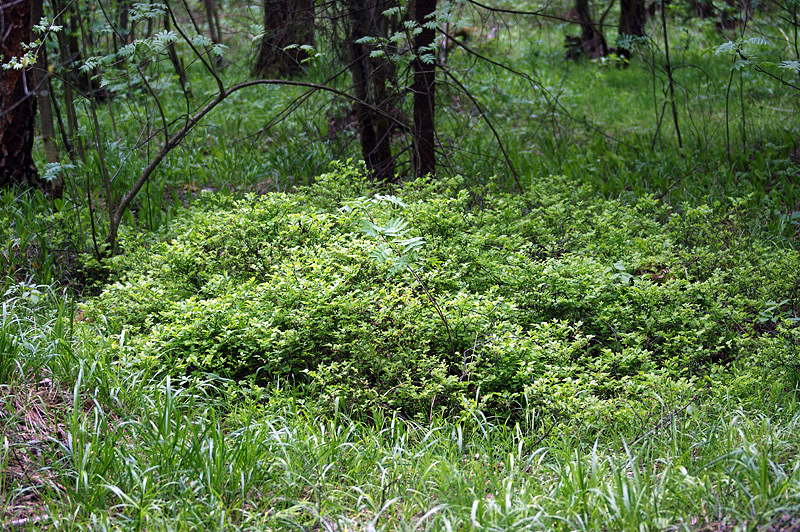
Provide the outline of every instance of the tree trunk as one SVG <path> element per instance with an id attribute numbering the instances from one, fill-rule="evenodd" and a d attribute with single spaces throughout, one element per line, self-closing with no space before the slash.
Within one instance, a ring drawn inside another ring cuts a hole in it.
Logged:
<path id="1" fill-rule="evenodd" d="M 213 0 L 203 0 L 204 10 L 205 8 L 207 22 L 211 38 L 215 43 L 219 43 L 222 39 L 220 26 L 215 1 Z"/>
<path id="2" fill-rule="evenodd" d="M 206 20 L 208 25 L 210 37 L 214 43 L 222 43 L 222 32 L 219 20 L 219 17 L 215 0 L 203 0 L 203 3 L 206 15 Z M 218 71 L 224 67 L 224 56 L 216 56 L 213 60 Z"/>
<path id="3" fill-rule="evenodd" d="M 435 173 L 435 125 L 434 121 L 435 107 L 435 56 L 431 48 L 435 38 L 435 29 L 425 26 L 432 22 L 431 17 L 436 9 L 436 0 L 417 0 L 415 7 L 415 21 L 423 30 L 415 37 L 414 46 L 415 57 L 414 64 L 414 80 L 412 86 L 412 90 L 414 97 L 413 125 L 412 136 L 414 174 L 416 178 Z"/>
<path id="4" fill-rule="evenodd" d="M 362 156 L 372 179 L 386 182 L 394 180 L 395 166 L 391 148 L 391 126 L 387 115 L 392 115 L 394 104 L 387 85 L 392 75 L 393 64 L 385 57 L 371 57 L 371 53 L 376 47 L 372 44 L 356 42 L 365 37 L 387 37 L 390 30 L 380 19 L 383 10 L 390 6 L 377 0 L 349 0 L 348 6 L 352 27 L 349 43 L 352 53 L 350 68 L 352 77 L 354 96 L 359 100 L 355 107 Z"/>
<path id="5" fill-rule="evenodd" d="M 38 50 L 36 65 L 33 70 L 34 78 L 37 89 L 37 101 L 39 109 L 39 119 L 46 162 L 50 164 L 59 163 L 59 154 L 56 142 L 56 133 L 50 97 L 51 86 L 49 69 L 45 45 L 41 45 Z M 63 191 L 63 178 L 60 174 L 49 182 L 49 187 L 54 197 L 61 198 Z M 32 21 L 40 21 L 43 15 L 43 0 L 33 0 L 32 15 Z"/>
<path id="6" fill-rule="evenodd" d="M 120 0 L 118 5 L 119 15 L 119 31 L 123 45 L 127 44 L 133 41 L 135 37 L 132 32 L 132 28 L 129 27 L 131 0 Z"/>
<path id="7" fill-rule="evenodd" d="M 252 75 L 265 77 L 282 76 L 288 76 L 299 71 L 304 60 L 308 58 L 308 53 L 299 47 L 303 45 L 315 46 L 314 22 L 315 6 L 314 0 L 264 0 L 264 35 L 259 46 L 258 55 L 252 70 Z M 285 48 L 293 45 L 298 45 L 288 49 Z"/>
<path id="8" fill-rule="evenodd" d="M 34 164 L 32 153 L 36 107 L 35 89 L 33 78 L 29 68 L 14 69 L 0 70 L 0 188 L 11 185 L 34 186 L 40 187 L 43 183 Z M 4 59 L 24 57 L 23 44 L 31 42 L 31 0 L 3 0 L 0 4 L 0 33 L 3 37 L 0 53 Z"/>
<path id="9" fill-rule="evenodd" d="M 647 16 L 644 0 L 621 0 L 618 33 L 619 36 L 644 37 L 645 33 L 646 15 Z M 632 50 L 628 47 L 622 46 L 618 48 L 618 52 L 622 57 L 630 58 Z"/>
<path id="10" fill-rule="evenodd" d="M 372 171 L 378 166 L 375 157 L 377 150 L 377 142 L 375 130 L 373 113 L 367 104 L 368 96 L 369 75 L 368 60 L 362 50 L 362 45 L 353 42 L 353 60 L 350 68 L 351 72 L 354 95 L 359 101 L 355 106 L 355 111 L 362 155 L 368 169 Z"/>
<path id="11" fill-rule="evenodd" d="M 60 100 L 63 104 L 67 120 L 64 144 L 70 158 L 74 161 L 76 157 L 85 162 L 86 155 L 83 142 L 78 133 L 77 112 L 75 106 L 75 95 L 73 88 L 77 82 L 74 67 L 72 63 L 75 58 L 73 54 L 73 46 L 77 51 L 77 43 L 72 44 L 72 38 L 68 36 L 66 31 L 61 31 L 56 33 L 60 61 L 62 66 L 67 67 L 65 83 L 62 83 L 63 96 Z M 53 7 L 56 12 L 65 12 L 66 7 L 62 5 L 59 0 L 53 0 Z"/>
<path id="12" fill-rule="evenodd" d="M 620 9 L 620 16 L 618 30 L 619 35 L 628 35 L 637 37 L 641 37 L 645 36 L 646 13 L 644 0 L 621 0 Z"/>
<path id="13" fill-rule="evenodd" d="M 193 99 L 193 94 L 188 82 L 184 66 L 182 60 L 178 57 L 177 48 L 174 42 L 172 42 L 167 45 L 167 50 L 168 56 L 178 76 L 180 86 L 183 93 L 188 99 Z M 164 23 L 165 31 L 171 31 L 170 18 L 170 14 L 165 14 Z"/>
<path id="14" fill-rule="evenodd" d="M 87 73 L 81 71 L 82 59 L 85 53 L 89 55 L 89 37 L 85 34 L 80 2 L 61 0 L 52 0 L 53 11 L 61 14 L 61 19 L 65 28 L 57 33 L 57 38 L 63 67 L 69 68 L 68 72 L 64 74 L 66 84 L 69 84 L 87 99 L 92 92 L 98 99 L 104 100 L 107 96 L 106 91 L 100 84 L 96 77 L 99 72 L 96 67 Z"/>
<path id="15" fill-rule="evenodd" d="M 716 16 L 716 10 L 713 4 L 713 0 L 690 0 L 689 3 L 696 16 L 703 19 L 708 18 L 712 18 Z"/>
<path id="16" fill-rule="evenodd" d="M 602 31 L 597 28 L 592 17 L 588 0 L 576 0 L 576 10 L 581 28 L 581 40 L 580 45 L 584 54 L 593 58 L 602 57 L 608 55 L 608 48 Z"/>

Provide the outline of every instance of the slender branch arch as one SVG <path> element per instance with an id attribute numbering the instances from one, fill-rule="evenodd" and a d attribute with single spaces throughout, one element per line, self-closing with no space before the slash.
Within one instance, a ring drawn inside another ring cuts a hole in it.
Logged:
<path id="1" fill-rule="evenodd" d="M 300 81 L 272 79 L 257 79 L 243 82 L 222 90 L 204 106 L 193 115 L 187 119 L 182 127 L 170 136 L 166 137 L 164 145 L 145 167 L 131 188 L 122 198 L 111 216 L 109 231 L 105 242 L 109 246 L 111 255 L 115 252 L 119 226 L 125 213 L 137 195 L 164 158 L 176 147 L 180 144 L 187 134 L 208 114 L 232 94 L 247 88 L 264 85 L 279 85 L 305 87 L 315 91 L 329 92 L 367 107 L 401 126 L 406 127 L 403 123 L 393 117 L 347 93 L 338 89 L 324 85 Z M 307 93 L 300 97 L 307 97 Z"/>

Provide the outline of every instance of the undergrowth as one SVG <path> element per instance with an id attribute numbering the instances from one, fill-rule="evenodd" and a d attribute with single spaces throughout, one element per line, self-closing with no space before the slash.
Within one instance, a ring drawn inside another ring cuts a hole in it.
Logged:
<path id="1" fill-rule="evenodd" d="M 33 400 L 49 420 L 63 423 L 59 431 L 31 433 L 14 430 L 19 420 L 1 419 L 8 434 L 25 434 L 28 440 L 5 442 L 1 456 L 5 467 L 1 493 L 6 523 L 28 511 L 33 529 L 72 530 L 269 530 L 280 529 L 361 530 L 693 530 L 796 526 L 799 486 L 797 455 L 799 428 L 796 401 L 766 398 L 755 410 L 741 408 L 739 401 L 719 397 L 713 401 L 693 400 L 652 420 L 649 429 L 632 436 L 624 426 L 609 425 L 594 440 L 578 433 L 550 434 L 547 417 L 530 407 L 515 424 L 497 423 L 475 412 L 460 419 L 439 415 L 420 424 L 377 407 L 369 424 L 351 418 L 339 409 L 297 395 L 297 387 L 276 380 L 268 390 L 253 390 L 212 375 L 192 380 L 150 377 L 102 357 L 95 360 L 79 358 L 71 393 L 60 401 Z M 3 388 L 5 402 L 11 401 L 13 389 Z"/>
<path id="2" fill-rule="evenodd" d="M 277 379 L 303 383 L 305 393 L 332 404 L 337 400 L 357 420 L 370 413 L 375 404 L 419 421 L 473 411 L 514 422 L 526 408 L 542 409 L 569 427 L 580 425 L 589 434 L 611 423 L 636 424 L 662 412 L 664 392 L 684 399 L 696 394 L 713 396 L 721 390 L 743 397 L 762 382 L 795 378 L 800 258 L 785 234 L 751 236 L 742 229 L 748 199 L 736 200 L 737 209 L 725 210 L 703 204 L 675 206 L 646 197 L 635 200 L 603 200 L 573 180 L 550 176 L 522 195 L 503 193 L 490 182 L 480 189 L 465 189 L 459 180 L 415 183 L 383 196 L 358 179 L 357 169 L 341 165 L 307 190 L 238 200 L 222 197 L 179 218 L 164 238 L 120 256 L 114 265 L 121 278 L 83 308 L 85 324 L 126 340 L 115 355 L 132 367 L 184 377 L 209 372 L 260 386 Z"/>

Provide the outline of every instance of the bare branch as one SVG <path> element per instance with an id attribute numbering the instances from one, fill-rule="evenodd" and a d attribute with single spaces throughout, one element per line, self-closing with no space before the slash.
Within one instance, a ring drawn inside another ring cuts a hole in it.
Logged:
<path id="1" fill-rule="evenodd" d="M 506 151 L 503 143 L 497 131 L 476 99 L 462 83 L 447 69 L 441 69 L 462 91 L 472 102 L 476 107 L 482 118 L 490 129 L 498 143 L 499 147 L 512 174 L 520 194 L 524 192 L 517 172 Z"/>

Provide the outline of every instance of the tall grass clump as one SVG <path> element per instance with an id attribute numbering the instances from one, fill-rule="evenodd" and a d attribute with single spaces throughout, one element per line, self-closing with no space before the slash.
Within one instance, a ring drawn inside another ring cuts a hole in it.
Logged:
<path id="1" fill-rule="evenodd" d="M 63 439 L 47 445 L 44 455 L 51 488 L 37 487 L 44 510 L 38 525 L 67 530 L 106 528 L 129 530 L 152 529 L 269 530 L 277 527 L 370 530 L 439 530 L 473 528 L 528 530 L 655 530 L 726 526 L 751 527 L 792 523 L 798 506 L 797 442 L 798 424 L 796 404 L 791 401 L 761 412 L 744 410 L 722 398 L 707 402 L 696 401 L 668 413 L 633 438 L 611 427 L 592 440 L 570 433 L 551 434 L 534 408 L 527 411 L 523 421 L 509 425 L 474 413 L 455 418 L 437 415 L 421 424 L 377 407 L 369 424 L 353 419 L 340 409 L 297 395 L 297 389 L 280 382 L 258 390 L 214 377 L 189 381 L 147 377 L 116 366 L 93 370 L 83 361 L 66 413 Z M 115 372 L 125 383 L 117 402 L 96 396 L 92 388 Z"/>

